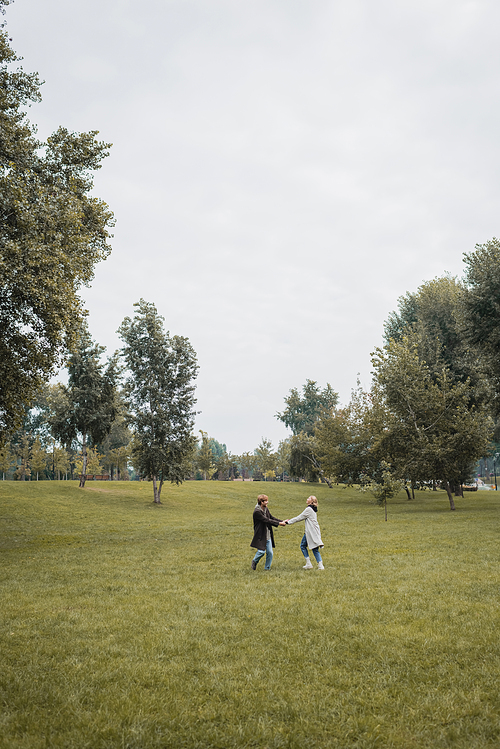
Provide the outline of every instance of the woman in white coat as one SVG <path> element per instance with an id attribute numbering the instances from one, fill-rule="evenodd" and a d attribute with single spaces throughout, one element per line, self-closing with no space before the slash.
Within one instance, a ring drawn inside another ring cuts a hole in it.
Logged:
<path id="1" fill-rule="evenodd" d="M 305 520 L 305 532 L 300 545 L 301 550 L 306 560 L 306 564 L 304 565 L 304 569 L 312 569 L 313 566 L 309 556 L 307 547 L 309 546 L 318 564 L 318 570 L 324 570 L 322 559 L 319 548 L 324 546 L 321 537 L 320 527 L 317 519 L 318 501 L 315 496 L 310 496 L 307 500 L 307 507 L 299 516 L 285 521 L 286 524 L 292 524 Z"/>

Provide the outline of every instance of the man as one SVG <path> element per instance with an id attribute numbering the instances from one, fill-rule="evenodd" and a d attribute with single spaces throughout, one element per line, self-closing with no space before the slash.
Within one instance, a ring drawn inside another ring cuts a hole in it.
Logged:
<path id="1" fill-rule="evenodd" d="M 258 497 L 256 506 L 253 513 L 254 535 L 250 546 L 258 549 L 251 564 L 252 570 L 256 570 L 257 563 L 266 553 L 265 570 L 270 570 L 273 557 L 273 547 L 275 546 L 272 526 L 285 526 L 285 521 L 280 520 L 271 515 L 267 506 L 269 500 L 267 495 L 261 494 Z"/>

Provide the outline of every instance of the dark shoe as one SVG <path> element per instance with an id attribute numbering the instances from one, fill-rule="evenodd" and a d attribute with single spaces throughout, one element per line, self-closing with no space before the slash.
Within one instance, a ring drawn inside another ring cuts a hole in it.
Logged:
<path id="1" fill-rule="evenodd" d="M 251 566 L 252 570 L 256 570 L 257 564 L 254 559 L 253 561 L 252 559 Z"/>

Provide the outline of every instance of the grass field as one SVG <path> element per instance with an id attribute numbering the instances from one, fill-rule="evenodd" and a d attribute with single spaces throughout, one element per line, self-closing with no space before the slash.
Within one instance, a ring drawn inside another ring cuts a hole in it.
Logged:
<path id="1" fill-rule="evenodd" d="M 0 747 L 12 749 L 66 748 L 121 749 L 284 747 L 479 748 L 500 747 L 499 514 L 496 492 L 477 492 L 457 500 L 457 512 L 450 512 L 446 493 L 421 493 L 410 503 L 403 494 L 390 502 L 388 523 L 384 523 L 383 510 L 353 490 L 296 484 L 190 482 L 178 487 L 165 486 L 160 508 L 152 505 L 152 486 L 144 483 L 89 483 L 83 492 L 73 482 L 0 482 L 1 550 L 1 700 Z M 283 519 L 300 513 L 312 488 L 319 499 L 319 518 L 324 542 L 325 571 L 304 571 L 299 546 L 303 524 L 277 529 L 275 556 L 271 572 L 251 571 L 251 517 L 257 492 L 269 493 L 271 513 Z"/>

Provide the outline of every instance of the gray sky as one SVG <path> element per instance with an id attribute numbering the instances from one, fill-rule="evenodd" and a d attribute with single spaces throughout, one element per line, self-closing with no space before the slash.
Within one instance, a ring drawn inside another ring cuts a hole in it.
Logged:
<path id="1" fill-rule="evenodd" d="M 29 111 L 43 139 L 60 125 L 79 131 L 94 129 L 114 146 L 96 180 L 96 194 L 108 203 L 116 216 L 112 256 L 98 267 L 92 289 L 83 289 L 93 336 L 111 352 L 120 345 L 115 331 L 140 297 L 155 303 L 171 333 L 189 337 L 199 357 L 197 426 L 236 452 L 254 449 L 264 435 L 276 444 L 288 433 L 274 417 L 289 390 L 311 379 L 331 384 L 346 404 L 359 372 L 363 386 L 370 386 L 370 352 L 381 343 L 383 323 L 400 295 L 443 273 L 463 274 L 462 254 L 499 233 L 500 171 L 499 43 L 500 5 L 494 0 L 165 0 L 18 0 L 7 9 L 8 31 L 27 71 L 37 70 L 44 81 L 43 102 Z"/>

